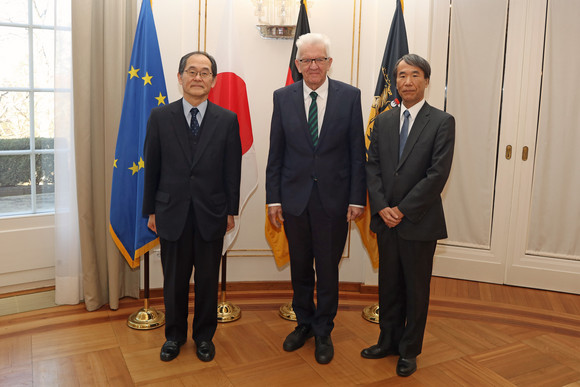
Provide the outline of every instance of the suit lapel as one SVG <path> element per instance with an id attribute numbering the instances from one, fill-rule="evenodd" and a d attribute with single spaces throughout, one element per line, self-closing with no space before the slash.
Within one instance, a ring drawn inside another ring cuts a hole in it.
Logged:
<path id="1" fill-rule="evenodd" d="M 187 121 L 186 121 L 183 109 L 183 102 L 181 98 L 180 100 L 176 101 L 174 107 L 171 112 L 172 125 L 174 133 L 181 148 L 187 160 L 191 163 L 192 159 L 192 155 L 188 140 L 186 128 L 187 128 Z"/>
<path id="2" fill-rule="evenodd" d="M 302 128 L 303 133 L 308 144 L 309 144 L 312 150 L 314 147 L 308 126 L 307 118 L 307 114 L 305 110 L 304 95 L 304 88 L 303 84 L 304 80 L 296 83 L 296 87 L 293 89 L 293 93 L 292 98 L 293 108 L 299 118 Z"/>
<path id="3" fill-rule="evenodd" d="M 415 119 L 408 138 L 399 161 L 398 167 L 400 167 L 404 162 L 409 155 L 412 149 L 419 138 L 422 132 L 425 128 L 429 121 L 430 111 L 430 107 L 426 101 L 424 105 L 420 110 Z"/>
<path id="4" fill-rule="evenodd" d="M 391 155 L 393 164 L 398 166 L 399 162 L 398 158 L 399 150 L 399 138 L 400 116 L 400 107 L 395 107 L 397 108 L 392 109 L 392 114 L 391 118 L 394 122 L 386 125 L 389 129 L 387 134 L 388 152 Z"/>
<path id="5" fill-rule="evenodd" d="M 321 126 L 319 137 L 319 146 L 323 141 L 328 131 L 327 125 L 324 124 L 329 121 L 331 116 L 332 118 L 341 107 L 338 101 L 340 101 L 340 91 L 334 82 L 334 81 L 329 78 L 328 81 L 329 83 L 328 94 L 324 119 Z"/>

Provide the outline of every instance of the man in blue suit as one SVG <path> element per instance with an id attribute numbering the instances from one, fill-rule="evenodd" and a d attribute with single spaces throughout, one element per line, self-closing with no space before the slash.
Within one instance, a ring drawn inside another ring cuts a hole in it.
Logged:
<path id="1" fill-rule="evenodd" d="M 332 63 L 329 38 L 320 34 L 310 33 L 301 36 L 297 41 L 297 58 L 295 64 L 304 79 L 274 92 L 274 106 L 271 126 L 269 154 L 266 173 L 266 197 L 269 221 L 278 229 L 283 221 L 289 247 L 292 285 L 294 290 L 293 305 L 298 325 L 287 337 L 283 345 L 284 350 L 293 351 L 303 346 L 308 338 L 315 336 L 315 359 L 322 364 L 329 363 L 335 354 L 330 336 L 338 305 L 338 270 L 347 235 L 349 221 L 354 220 L 362 214 L 366 198 L 365 169 L 365 152 L 360 89 L 326 77 Z M 316 275 L 317 304 L 314 303 L 315 271 Z"/>
<path id="2" fill-rule="evenodd" d="M 380 336 L 377 344 L 363 350 L 360 354 L 366 358 L 375 359 L 393 355 L 400 355 L 395 372 L 400 376 L 407 377 L 417 370 L 416 357 L 421 351 L 428 310 L 431 273 L 437 240 L 447 238 L 447 233 L 441 195 L 449 175 L 453 156 L 455 133 L 455 121 L 453 116 L 429 105 L 424 98 L 425 90 L 429 84 L 431 70 L 429 63 L 418 55 L 409 54 L 402 57 L 395 66 L 394 75 L 398 92 L 402 99 L 401 106 L 381 113 L 375 120 L 369 148 L 366 168 L 371 215 L 371 229 L 376 232 L 379 252 L 379 314 Z"/>

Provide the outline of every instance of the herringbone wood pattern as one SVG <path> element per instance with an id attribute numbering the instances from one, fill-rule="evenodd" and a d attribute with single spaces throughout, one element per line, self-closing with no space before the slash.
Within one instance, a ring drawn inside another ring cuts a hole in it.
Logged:
<path id="1" fill-rule="evenodd" d="M 142 301 L 125 299 L 117 312 L 104 308 L 95 312 L 86 312 L 83 305 L 64 306 L 0 317 L 0 386 L 128 386 L 132 385 L 171 386 L 382 386 L 389 385 L 424 386 L 580 386 L 580 295 L 574 295 L 434 277 L 432 284 L 432 300 L 422 355 L 418 359 L 418 372 L 407 378 L 398 378 L 395 373 L 396 357 L 370 361 L 360 357 L 360 351 L 377 340 L 378 326 L 361 319 L 361 308 L 376 301 L 376 295 L 353 290 L 351 285 L 341 292 L 340 307 L 332 337 L 335 347 L 335 359 L 328 365 L 318 365 L 314 358 L 314 342 L 310 339 L 303 348 L 291 353 L 282 351 L 283 339 L 295 325 L 278 317 L 278 307 L 290 299 L 291 292 L 272 285 L 269 290 L 231 290 L 227 298 L 242 308 L 242 318 L 236 322 L 219 325 L 215 338 L 216 359 L 204 364 L 197 359 L 192 340 L 183 346 L 178 358 L 168 364 L 159 361 L 159 350 L 164 341 L 163 329 L 138 331 L 127 328 L 126 317 L 142 306 Z M 151 299 L 151 305 L 162 309 L 162 299 Z"/>

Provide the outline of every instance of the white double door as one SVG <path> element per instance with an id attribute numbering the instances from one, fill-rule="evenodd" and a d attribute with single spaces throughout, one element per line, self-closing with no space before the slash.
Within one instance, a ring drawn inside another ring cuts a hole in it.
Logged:
<path id="1" fill-rule="evenodd" d="M 431 60 L 433 71 L 428 99 L 438 106 L 442 106 L 456 117 L 456 140 L 454 165 L 443 196 L 450 238 L 439 243 L 434 268 L 435 275 L 561 291 L 580 294 L 580 142 L 580 52 L 575 41 L 580 34 L 580 3 L 575 0 L 453 0 L 449 3 L 436 1 L 432 3 Z"/>

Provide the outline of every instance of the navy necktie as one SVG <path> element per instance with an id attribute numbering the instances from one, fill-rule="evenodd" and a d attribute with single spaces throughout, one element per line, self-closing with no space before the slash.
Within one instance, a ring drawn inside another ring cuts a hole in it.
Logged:
<path id="1" fill-rule="evenodd" d="M 200 111 L 195 107 L 190 110 L 192 117 L 191 116 L 190 128 L 194 137 L 198 137 L 200 131 L 200 127 L 197 118 L 197 113 Z"/>
<path id="2" fill-rule="evenodd" d="M 308 119 L 308 125 L 309 129 L 313 142 L 314 146 L 316 147 L 318 143 L 318 113 L 316 100 L 317 96 L 317 93 L 313 91 L 310 94 L 312 101 L 310 105 Z"/>
<path id="3" fill-rule="evenodd" d="M 409 127 L 409 118 L 410 114 L 408 110 L 405 110 L 403 114 L 404 115 L 404 119 L 402 127 L 400 133 L 399 154 L 399 158 L 400 160 L 402 154 L 408 137 Z"/>

